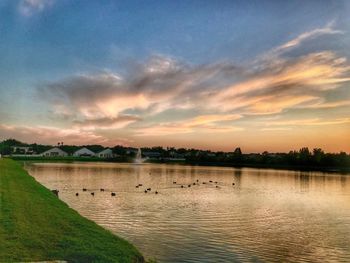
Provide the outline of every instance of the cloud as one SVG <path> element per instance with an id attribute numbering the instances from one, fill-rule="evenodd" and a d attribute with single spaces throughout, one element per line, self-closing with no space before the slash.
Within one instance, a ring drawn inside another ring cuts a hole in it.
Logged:
<path id="1" fill-rule="evenodd" d="M 225 62 L 202 65 L 190 65 L 165 56 L 157 55 L 142 63 L 134 64 L 124 75 L 113 72 L 103 72 L 77 75 L 58 81 L 43 84 L 38 90 L 40 98 L 52 105 L 54 116 L 62 116 L 74 127 L 88 131 L 103 129 L 115 129 L 132 128 L 137 136 L 159 135 L 179 133 L 236 131 L 239 127 L 232 121 L 238 119 L 224 119 L 238 116 L 242 120 L 251 115 L 281 114 L 290 109 L 314 109 L 343 107 L 349 105 L 348 101 L 333 96 L 332 101 L 327 100 L 327 94 L 333 94 L 337 89 L 350 81 L 350 67 L 345 57 L 340 56 L 334 52 L 327 50 L 294 57 L 284 57 L 282 51 L 299 46 L 305 41 L 327 34 L 338 34 L 342 32 L 333 28 L 334 24 L 330 23 L 326 27 L 313 30 L 302 34 L 296 38 L 274 49 L 273 55 L 254 61 L 250 64 L 240 65 Z M 189 118 L 184 116 L 175 122 L 170 113 L 166 119 L 159 117 L 162 113 L 180 111 L 196 116 Z M 259 67 L 254 66 L 259 61 Z M 224 124 L 225 120 L 231 122 Z"/>
<path id="2" fill-rule="evenodd" d="M 320 101 L 314 104 L 309 105 L 307 106 L 303 106 L 303 108 L 318 109 L 328 109 L 342 107 L 346 106 L 350 106 L 350 101 L 348 100 L 343 100 L 332 102 L 325 102 L 324 100 L 320 100 Z"/>
<path id="3" fill-rule="evenodd" d="M 321 107 L 324 100 L 322 92 L 328 90 L 337 88 L 340 84 L 350 81 L 349 74 L 350 69 L 345 58 L 336 56 L 333 52 L 328 51 L 324 51 L 292 59 L 286 60 L 273 68 L 263 69 L 250 75 L 248 79 L 221 90 L 212 97 L 213 104 L 221 107 L 225 111 L 243 108 L 245 113 L 249 114 L 278 113 L 288 108 L 297 107 L 311 107 L 314 105 Z"/>
<path id="4" fill-rule="evenodd" d="M 262 128 L 261 131 L 286 131 L 291 130 L 291 128 L 283 127 L 270 127 L 268 128 Z"/>
<path id="5" fill-rule="evenodd" d="M 334 29 L 335 24 L 334 20 L 325 25 L 324 27 L 314 29 L 310 31 L 302 33 L 295 38 L 273 49 L 269 52 L 268 53 L 269 57 L 273 55 L 275 57 L 291 49 L 295 48 L 299 46 L 305 41 L 311 40 L 321 36 L 327 35 L 340 34 L 344 34 L 344 32 L 340 30 Z"/>
<path id="6" fill-rule="evenodd" d="M 106 117 L 98 118 L 86 119 L 79 121 L 81 120 L 75 120 L 74 123 L 74 127 L 84 129 L 82 130 L 87 130 L 108 129 L 118 129 L 123 128 L 132 123 L 141 120 L 141 118 L 136 116 L 128 115 L 122 115 L 112 118 Z"/>
<path id="7" fill-rule="evenodd" d="M 41 141 L 46 142 L 60 141 L 64 140 L 67 142 L 72 143 L 81 142 L 81 138 L 89 142 L 94 143 L 102 143 L 106 140 L 103 137 L 96 135 L 91 132 L 87 132 L 76 129 L 63 129 L 54 127 L 40 126 L 33 127 L 31 126 L 4 125 L 0 125 L 0 130 L 3 138 L 15 137 L 16 138 L 23 139 L 31 141 L 33 137 L 34 138 L 40 138 Z"/>
<path id="8" fill-rule="evenodd" d="M 186 65 L 181 65 L 166 58 L 155 57 L 157 59 L 151 58 L 149 62 L 131 72 L 129 78 L 123 78 L 118 75 L 110 73 L 101 73 L 93 75 L 82 75 L 74 76 L 58 82 L 50 83 L 39 88 L 39 95 L 41 99 L 48 100 L 53 106 L 55 114 L 60 115 L 67 115 L 71 114 L 73 118 L 87 119 L 102 118 L 107 118 L 111 119 L 115 118 L 119 115 L 124 115 L 126 111 L 137 110 L 151 114 L 162 112 L 168 109 L 189 109 L 195 107 L 195 98 L 202 98 L 206 95 L 204 93 L 217 88 L 219 83 L 215 83 L 220 76 L 236 70 L 233 66 L 224 64 L 212 65 L 192 68 Z"/>
<path id="9" fill-rule="evenodd" d="M 27 142 L 36 142 L 39 138 L 41 143 L 54 144 L 58 141 L 64 141 L 65 144 L 97 144 L 108 145 L 115 144 L 126 145 L 133 141 L 123 138 L 119 138 L 109 139 L 101 135 L 96 134 L 92 131 L 88 131 L 75 128 L 69 129 L 53 127 L 46 126 L 42 126 L 8 125 L 0 124 L 0 134 L 2 139 L 11 138 L 15 138 Z"/>
<path id="10" fill-rule="evenodd" d="M 350 123 L 350 118 L 343 118 L 327 119 L 314 118 L 310 119 L 305 119 L 287 120 L 277 121 L 273 121 L 268 124 L 271 126 L 317 126 L 332 125 L 345 124 Z"/>
<path id="11" fill-rule="evenodd" d="M 55 0 L 20 0 L 19 2 L 18 9 L 21 14 L 28 17 L 34 15 L 34 14 L 43 12 L 46 9 L 52 6 L 53 5 Z"/>
<path id="12" fill-rule="evenodd" d="M 136 129 L 136 136 L 161 136 L 174 134 L 193 133 L 191 132 L 204 133 L 214 133 L 227 132 L 240 131 L 244 128 L 236 127 L 232 126 L 232 122 L 241 118 L 241 115 L 229 114 L 227 115 L 203 115 L 181 121 L 161 123 L 147 127 L 143 127 Z"/>
<path id="13" fill-rule="evenodd" d="M 40 94 L 51 101 L 57 109 L 67 112 L 76 112 L 79 118 L 93 119 L 98 118 L 107 118 L 112 119 L 128 111 L 137 110 L 146 114 L 157 113 L 170 109 L 200 109 L 217 112 L 230 112 L 252 114 L 281 112 L 285 109 L 303 104 L 306 108 L 316 104 L 320 106 L 322 91 L 334 89 L 344 82 L 350 81 L 349 74 L 349 67 L 345 59 L 329 51 L 324 51 L 288 60 L 272 69 L 264 69 L 252 72 L 248 69 L 244 69 L 233 65 L 223 63 L 196 67 L 191 67 L 187 65 L 175 65 L 169 66 L 167 58 L 163 60 L 164 65 L 156 67 L 152 64 L 144 64 L 143 68 L 130 74 L 131 78 L 123 78 L 110 73 L 106 73 L 94 75 L 83 75 L 75 76 L 60 82 L 51 83 L 40 89 Z"/>

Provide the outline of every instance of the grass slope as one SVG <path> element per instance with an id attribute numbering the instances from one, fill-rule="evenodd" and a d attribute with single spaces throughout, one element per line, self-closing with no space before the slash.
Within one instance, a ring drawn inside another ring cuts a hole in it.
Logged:
<path id="1" fill-rule="evenodd" d="M 49 190 L 35 181 L 17 162 L 9 159 L 0 159 L 0 262 L 52 260 L 57 259 L 72 262 L 144 262 L 143 258 L 136 248 L 127 242 L 80 215 L 61 201 Z"/>

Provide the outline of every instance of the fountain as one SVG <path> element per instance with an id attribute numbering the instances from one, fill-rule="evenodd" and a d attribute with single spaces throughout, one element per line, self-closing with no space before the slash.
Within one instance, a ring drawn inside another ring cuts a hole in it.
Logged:
<path id="1" fill-rule="evenodd" d="M 139 148 L 136 155 L 134 162 L 134 163 L 139 164 L 143 163 L 145 160 L 145 158 L 142 158 L 142 155 L 141 148 Z"/>

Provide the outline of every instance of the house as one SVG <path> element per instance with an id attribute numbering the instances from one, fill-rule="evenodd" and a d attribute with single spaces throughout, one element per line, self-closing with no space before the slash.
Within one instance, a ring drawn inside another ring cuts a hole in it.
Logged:
<path id="1" fill-rule="evenodd" d="M 142 152 L 142 155 L 148 158 L 152 159 L 156 159 L 161 157 L 161 153 L 157 152 Z"/>
<path id="2" fill-rule="evenodd" d="M 103 158 L 113 158 L 114 156 L 113 151 L 109 148 L 106 149 L 96 154 L 96 157 Z"/>
<path id="3" fill-rule="evenodd" d="M 40 156 L 49 157 L 64 157 L 69 155 L 64 151 L 59 148 L 55 147 L 53 148 L 48 150 L 40 154 Z"/>
<path id="4" fill-rule="evenodd" d="M 32 147 L 22 146 L 15 146 L 11 147 L 12 149 L 12 153 L 16 154 L 31 155 L 34 153 Z"/>
<path id="5" fill-rule="evenodd" d="M 185 157 L 185 155 L 183 154 L 178 153 L 174 151 L 171 151 L 169 154 L 170 158 L 179 159 L 184 159 Z"/>
<path id="6" fill-rule="evenodd" d="M 78 157 L 90 157 L 95 156 L 95 153 L 94 152 L 90 150 L 85 147 L 82 148 L 73 153 L 73 156 Z"/>

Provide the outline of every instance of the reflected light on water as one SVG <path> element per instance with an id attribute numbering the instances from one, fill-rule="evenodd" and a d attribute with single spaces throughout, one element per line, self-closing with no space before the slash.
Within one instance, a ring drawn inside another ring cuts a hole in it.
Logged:
<path id="1" fill-rule="evenodd" d="M 350 262 L 350 178 L 346 175 L 311 172 L 288 171 L 244 168 L 240 169 L 229 168 L 150 164 L 139 165 L 107 163 L 75 163 L 71 164 L 53 163 L 40 163 L 26 165 L 28 172 L 49 189 L 60 189 L 60 198 L 83 215 L 133 243 L 147 257 L 155 257 L 160 262 L 249 262 L 253 261 L 286 262 Z M 149 193 L 143 193 L 147 187 L 153 188 Z M 111 197 L 111 191 L 116 192 L 116 197 Z M 90 195 L 89 190 L 94 190 L 95 196 Z M 98 192 L 99 188 L 104 188 L 105 192 Z M 83 187 L 87 188 L 88 192 L 82 192 Z M 156 189 L 160 194 L 153 194 Z M 137 188 L 138 183 L 143 185 Z M 79 191 L 79 196 L 74 195 Z M 198 181 L 197 185 L 192 184 Z"/>

